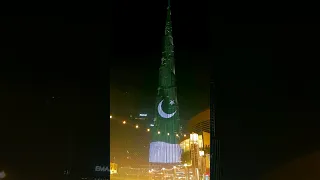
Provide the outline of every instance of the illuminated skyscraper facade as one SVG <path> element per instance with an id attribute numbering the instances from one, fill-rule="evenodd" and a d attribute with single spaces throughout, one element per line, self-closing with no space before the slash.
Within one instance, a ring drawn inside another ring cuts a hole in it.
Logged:
<path id="1" fill-rule="evenodd" d="M 177 98 L 177 92 L 175 80 L 174 48 L 173 42 L 172 31 L 171 14 L 170 1 L 167 10 L 167 16 L 165 28 L 164 44 L 164 48 L 162 54 L 161 65 L 159 71 L 159 83 L 156 102 L 156 112 L 154 120 L 154 128 L 152 128 L 152 142 L 150 143 L 149 158 L 149 163 L 160 164 L 174 164 L 180 162 L 181 154 L 181 150 L 179 145 L 180 127 L 180 123 L 179 110 Z"/>

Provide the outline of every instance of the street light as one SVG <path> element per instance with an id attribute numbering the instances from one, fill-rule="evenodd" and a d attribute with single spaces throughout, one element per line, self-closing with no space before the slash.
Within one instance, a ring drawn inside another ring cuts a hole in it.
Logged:
<path id="1" fill-rule="evenodd" d="M 193 133 L 191 134 L 190 135 L 190 141 L 196 143 L 198 142 L 198 134 L 194 133 Z"/>
<path id="2" fill-rule="evenodd" d="M 204 155 L 204 151 L 199 151 L 199 154 L 202 158 Z"/>

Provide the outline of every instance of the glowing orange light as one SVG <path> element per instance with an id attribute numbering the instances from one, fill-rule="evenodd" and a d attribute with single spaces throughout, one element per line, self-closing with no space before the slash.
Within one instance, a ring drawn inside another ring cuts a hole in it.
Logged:
<path id="1" fill-rule="evenodd" d="M 121 123 L 126 124 L 126 121 L 124 121 Z"/>
<path id="2" fill-rule="evenodd" d="M 184 134 L 184 137 L 186 137 L 186 134 Z"/>
<path id="3" fill-rule="evenodd" d="M 137 125 L 134 127 L 139 128 L 139 126 Z"/>

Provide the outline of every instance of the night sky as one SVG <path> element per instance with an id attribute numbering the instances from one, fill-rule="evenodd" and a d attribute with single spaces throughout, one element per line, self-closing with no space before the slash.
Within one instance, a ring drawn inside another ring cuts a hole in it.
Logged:
<path id="1" fill-rule="evenodd" d="M 319 89 L 317 71 L 314 60 L 319 58 L 315 42 L 319 40 L 317 33 L 319 26 L 305 24 L 277 24 L 257 24 L 253 25 L 237 24 L 241 22 L 260 22 L 255 18 L 240 17 L 246 20 L 226 17 L 219 19 L 225 24 L 216 31 L 224 35 L 217 38 L 217 46 L 221 45 L 215 58 L 213 71 L 215 82 L 217 133 L 221 138 L 221 156 L 224 169 L 224 179 L 256 179 L 264 174 L 274 170 L 298 158 L 319 150 L 319 116 L 318 93 Z"/>
<path id="2" fill-rule="evenodd" d="M 1 123 L 0 169 L 6 170 L 9 179 L 61 179 L 63 171 L 70 164 L 78 174 L 90 172 L 94 164 L 109 162 L 109 111 L 126 116 L 129 107 L 138 112 L 143 108 L 153 113 L 161 54 L 166 2 L 122 1 L 117 3 L 111 19 L 102 17 L 91 19 L 80 17 L 2 17 L 6 25 L 0 29 L 1 37 L 0 95 Z M 184 7 L 172 3 L 173 32 L 175 45 L 178 98 L 182 120 L 186 120 L 209 106 L 209 81 L 211 76 L 214 80 L 216 87 L 214 96 L 216 104 L 217 135 L 221 138 L 221 157 L 223 168 L 224 179 L 255 179 L 291 160 L 319 150 L 319 104 L 319 91 L 316 61 L 318 60 L 319 26 L 309 25 L 301 18 L 290 24 L 264 24 L 263 20 L 254 17 L 224 16 L 210 16 L 204 5 L 185 2 Z"/>
<path id="3" fill-rule="evenodd" d="M 83 17 L 2 17 L 6 24 L 1 30 L 1 106 L 1 138 L 2 142 L 1 149 L 1 168 L 7 172 L 9 179 L 62 179 L 64 169 L 69 166 L 73 166 L 73 171 L 77 176 L 91 172 L 95 164 L 108 164 L 109 160 L 109 82 L 108 73 L 109 31 L 100 19 L 90 20 Z"/>
<path id="4" fill-rule="evenodd" d="M 155 102 L 158 84 L 160 63 L 163 46 L 164 27 L 166 16 L 166 1 L 150 2 L 145 1 L 133 2 L 127 2 L 122 4 L 118 3 L 119 8 L 115 12 L 115 23 L 112 35 L 111 57 L 113 58 L 110 74 L 111 102 L 111 113 L 129 114 L 130 108 L 135 107 L 136 114 L 143 110 L 147 111 L 153 115 L 155 107 Z M 187 4 L 187 7 L 178 7 L 173 3 L 172 8 L 178 8 L 172 12 L 173 30 L 175 49 L 176 66 L 178 90 L 178 98 L 182 120 L 186 121 L 193 116 L 209 107 L 209 99 L 210 61 L 208 55 L 210 44 L 208 37 L 209 24 L 206 19 L 207 16 L 204 11 L 196 14 L 190 14 L 188 10 L 193 4 Z M 113 98 L 113 94 L 124 94 L 120 102 L 118 97 Z M 193 25 L 189 22 L 197 22 Z M 150 17 L 146 19 L 146 14 Z"/>

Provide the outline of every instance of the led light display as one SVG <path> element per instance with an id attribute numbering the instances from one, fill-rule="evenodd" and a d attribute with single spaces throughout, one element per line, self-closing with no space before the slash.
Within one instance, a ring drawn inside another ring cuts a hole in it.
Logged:
<path id="1" fill-rule="evenodd" d="M 179 145 L 180 144 L 172 144 L 164 142 L 152 142 L 150 145 L 150 149 L 149 162 L 152 163 L 178 163 L 180 162 L 181 154 L 181 149 Z"/>
<path id="2" fill-rule="evenodd" d="M 181 155 L 181 149 L 179 143 L 180 138 L 178 134 L 180 134 L 180 121 L 176 87 L 175 80 L 174 54 L 173 47 L 173 43 L 171 23 L 170 14 L 171 16 L 170 5 L 169 3 L 166 24 L 165 28 L 164 45 L 164 49 L 162 53 L 161 65 L 159 71 L 159 83 L 156 103 L 155 106 L 156 114 L 154 119 L 153 128 L 151 129 L 152 137 L 152 141 L 150 145 L 149 154 L 149 162 L 154 164 L 161 163 L 180 163 Z"/>

